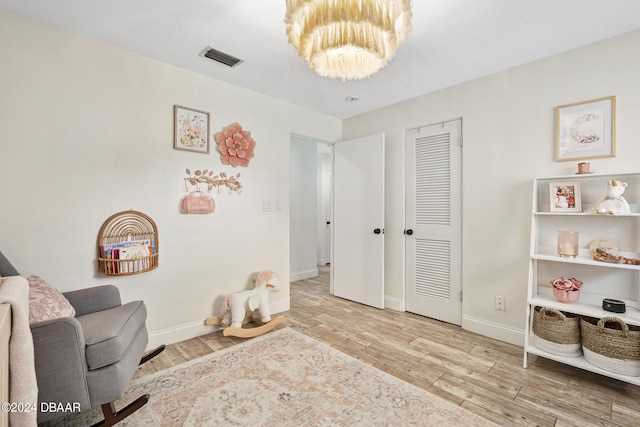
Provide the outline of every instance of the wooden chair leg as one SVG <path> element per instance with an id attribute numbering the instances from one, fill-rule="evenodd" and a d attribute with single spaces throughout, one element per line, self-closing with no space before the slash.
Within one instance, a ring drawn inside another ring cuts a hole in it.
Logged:
<path id="1" fill-rule="evenodd" d="M 141 365 L 147 362 L 155 357 L 161 353 L 165 350 L 166 346 L 163 344 L 145 354 L 142 358 L 139 364 L 140 365 Z"/>
<path id="2" fill-rule="evenodd" d="M 94 427 L 107 427 L 112 426 L 128 417 L 147 403 L 149 399 L 150 394 L 145 394 L 134 401 L 119 411 L 115 411 L 115 406 L 113 402 L 101 405 L 104 416 L 104 420 L 91 426 Z"/>

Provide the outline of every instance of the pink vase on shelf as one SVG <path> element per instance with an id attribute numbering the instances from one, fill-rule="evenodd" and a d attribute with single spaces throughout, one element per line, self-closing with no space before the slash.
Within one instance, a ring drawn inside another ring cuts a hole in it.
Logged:
<path id="1" fill-rule="evenodd" d="M 570 258 L 574 258 L 578 255 L 579 237 L 579 232 L 575 231 L 558 231 L 557 244 L 557 252 L 560 257 Z"/>
<path id="2" fill-rule="evenodd" d="M 579 299 L 580 295 L 580 290 L 564 290 L 553 288 L 553 294 L 557 300 L 563 303 L 574 303 Z"/>

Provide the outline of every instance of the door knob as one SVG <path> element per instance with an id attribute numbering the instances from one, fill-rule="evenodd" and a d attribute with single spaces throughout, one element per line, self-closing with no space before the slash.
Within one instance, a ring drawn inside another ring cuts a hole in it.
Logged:
<path id="1" fill-rule="evenodd" d="M 411 235 L 413 234 L 413 230 L 411 229 L 407 229 L 406 231 L 405 229 L 405 234 L 407 235 Z"/>
<path id="2" fill-rule="evenodd" d="M 374 234 L 379 234 L 381 233 L 381 229 L 379 228 L 377 228 L 373 230 Z"/>

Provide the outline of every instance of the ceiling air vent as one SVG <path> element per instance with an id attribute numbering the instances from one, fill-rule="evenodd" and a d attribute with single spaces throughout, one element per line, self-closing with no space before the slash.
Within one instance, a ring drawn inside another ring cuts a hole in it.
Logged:
<path id="1" fill-rule="evenodd" d="M 234 57 L 209 46 L 203 50 L 200 55 L 204 57 L 228 66 L 232 68 L 239 64 L 243 62 L 243 60 Z"/>

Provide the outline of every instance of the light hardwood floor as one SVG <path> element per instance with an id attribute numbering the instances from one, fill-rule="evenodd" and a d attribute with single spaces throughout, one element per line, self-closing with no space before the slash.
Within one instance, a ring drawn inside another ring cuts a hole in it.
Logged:
<path id="1" fill-rule="evenodd" d="M 288 326 L 406 381 L 411 383 L 503 426 L 640 426 L 640 387 L 560 364 L 547 359 L 530 356 L 528 369 L 522 368 L 523 352 L 522 348 L 465 331 L 456 326 L 409 313 L 377 309 L 330 296 L 328 269 L 322 267 L 320 277 L 291 283 L 291 310 L 283 313 L 288 320 L 277 328 Z M 165 352 L 139 369 L 138 376 L 164 369 L 244 341 L 240 338 L 224 337 L 220 331 L 168 346 Z"/>

